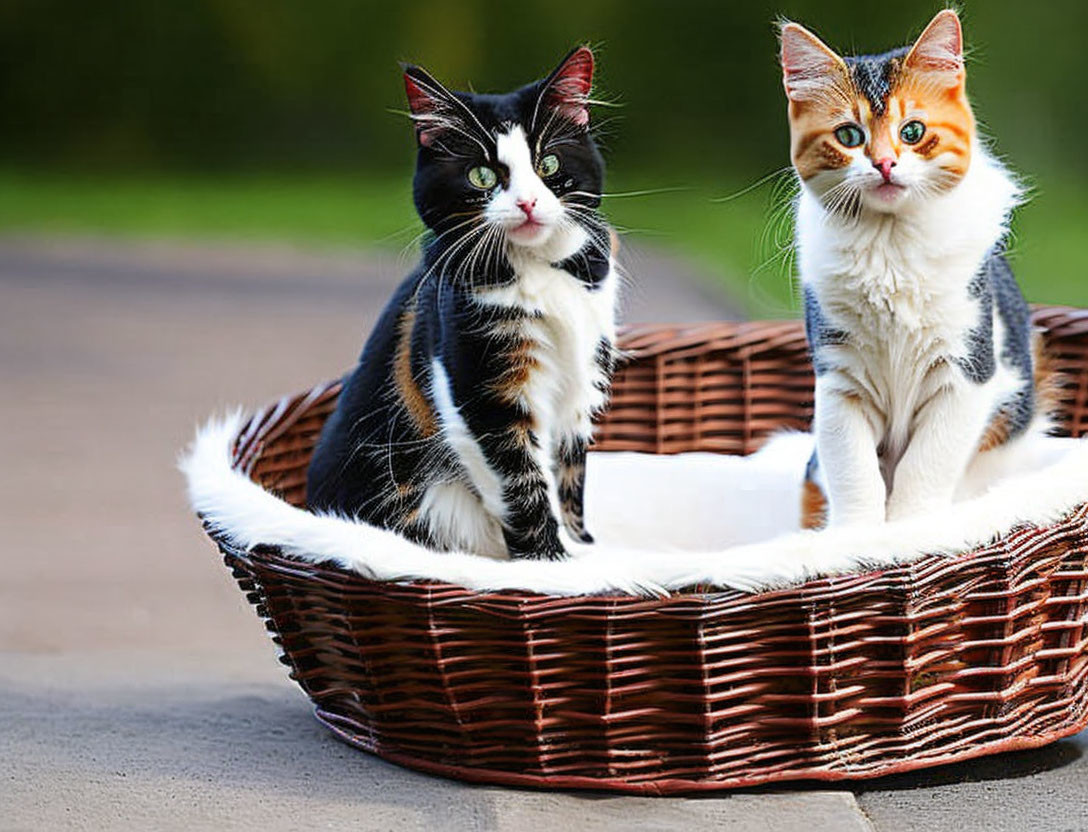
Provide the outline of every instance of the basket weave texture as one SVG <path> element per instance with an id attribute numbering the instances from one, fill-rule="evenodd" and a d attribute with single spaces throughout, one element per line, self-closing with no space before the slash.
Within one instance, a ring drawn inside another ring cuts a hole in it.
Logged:
<path id="1" fill-rule="evenodd" d="M 1049 742 L 1088 726 L 1088 505 L 1046 528 L 1019 527 L 991 544 L 953 558 L 932 556 L 900 568 L 812 581 L 802 586 L 755 595 L 726 591 L 680 593 L 660 600 L 624 596 L 552 597 L 523 592 L 479 592 L 436 582 L 375 582 L 339 568 L 305 563 L 265 546 L 242 552 L 218 537 L 227 564 L 284 652 L 281 659 L 315 705 L 316 716 L 344 740 L 399 764 L 472 781 L 664 794 L 735 787 L 787 780 L 871 777 Z M 806 428 L 811 415 L 812 378 L 803 331 L 797 322 L 630 327 L 622 340 L 631 356 L 617 375 L 611 408 L 601 421 L 597 450 L 752 452 L 767 434 L 782 427 Z M 302 504 L 309 453 L 339 391 L 335 383 L 282 401 L 252 418 L 236 440 L 235 466 L 297 506 Z M 1074 436 L 1088 430 L 1088 311 L 1041 307 L 1034 316 L 1063 375 L 1061 425 Z"/>

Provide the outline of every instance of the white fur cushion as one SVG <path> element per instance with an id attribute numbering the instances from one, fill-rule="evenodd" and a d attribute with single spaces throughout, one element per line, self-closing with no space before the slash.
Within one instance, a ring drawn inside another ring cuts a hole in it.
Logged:
<path id="1" fill-rule="evenodd" d="M 597 539 L 595 546 L 570 546 L 574 556 L 565 562 L 495 560 L 466 553 L 437 553 L 411 543 L 392 532 L 332 516 L 318 516 L 288 505 L 230 467 L 230 446 L 243 418 L 237 414 L 205 425 L 181 461 L 193 509 L 243 549 L 266 543 L 311 562 L 332 561 L 377 580 L 431 579 L 480 590 L 524 590 L 564 596 L 610 592 L 656 594 L 701 584 L 752 591 L 802 583 L 810 578 L 905 563 L 931 553 L 960 553 L 985 543 L 1021 523 L 1047 524 L 1088 500 L 1088 439 L 1029 438 L 1002 452 L 956 504 L 941 512 L 893 523 L 813 532 L 799 530 L 800 485 L 813 442 L 809 434 L 782 434 L 749 458 L 698 453 L 667 456 L 626 453 L 591 453 L 588 462 L 586 523 Z"/>

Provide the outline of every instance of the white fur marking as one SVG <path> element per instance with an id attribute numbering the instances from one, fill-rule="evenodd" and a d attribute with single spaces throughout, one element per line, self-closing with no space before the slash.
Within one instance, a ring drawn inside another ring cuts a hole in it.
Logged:
<path id="1" fill-rule="evenodd" d="M 501 518 L 505 516 L 506 508 L 503 497 L 503 488 L 500 476 L 492 469 L 454 402 L 448 376 L 439 357 L 432 359 L 432 394 L 442 431 L 443 438 L 454 451 L 479 495 L 485 509 L 494 517 Z"/>
<path id="2" fill-rule="evenodd" d="M 565 209 L 559 199 L 537 175 L 532 154 L 522 128 L 514 125 L 508 132 L 496 135 L 497 159 L 509 170 L 509 179 L 506 185 L 495 190 L 485 210 L 485 216 L 489 224 L 504 228 L 511 243 L 527 248 L 536 248 L 547 244 L 566 223 Z M 519 203 L 532 204 L 532 217 L 540 226 L 526 231 L 518 230 L 527 218 Z"/>
<path id="3" fill-rule="evenodd" d="M 564 438 L 577 437 L 588 440 L 592 432 L 592 415 L 604 406 L 606 397 L 595 385 L 604 378 L 596 359 L 598 345 L 603 338 L 613 343 L 615 335 L 616 279 L 613 271 L 592 291 L 572 275 L 536 258 L 512 253 L 511 259 L 519 279 L 509 286 L 477 293 L 480 303 L 523 309 L 530 314 L 520 325 L 521 335 L 536 344 L 532 352 L 536 365 L 523 391 L 523 406 L 532 415 L 540 446 L 535 456 L 548 483 L 553 509 L 558 517 L 557 489 L 551 464 L 556 447 Z M 569 242 L 567 253 L 557 252 L 556 260 L 562 259 L 585 245 L 586 233 L 578 227 Z"/>
<path id="4" fill-rule="evenodd" d="M 427 526 L 431 539 L 438 542 L 445 548 L 457 551 L 470 551 L 486 557 L 507 558 L 507 552 L 501 526 L 496 518 L 485 511 L 478 495 L 462 482 L 442 482 L 429 487 L 424 494 L 419 508 L 420 514 Z"/>

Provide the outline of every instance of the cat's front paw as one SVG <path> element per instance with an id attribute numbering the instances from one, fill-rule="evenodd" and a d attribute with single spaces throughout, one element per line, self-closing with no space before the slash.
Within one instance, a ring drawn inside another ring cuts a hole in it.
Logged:
<path id="1" fill-rule="evenodd" d="M 562 544 L 558 543 L 554 546 L 549 546 L 535 554 L 534 557 L 542 560 L 561 561 L 569 558 L 569 554 Z"/>
<path id="2" fill-rule="evenodd" d="M 539 534 L 516 539 L 507 538 L 507 547 L 511 559 L 557 560 L 565 560 L 569 556 L 567 551 L 560 539 L 557 524 L 553 521 L 545 525 L 544 531 Z"/>
<path id="3" fill-rule="evenodd" d="M 510 559 L 523 559 L 559 561 L 567 559 L 569 555 L 564 546 L 557 541 L 553 544 L 547 544 L 534 546 L 521 550 L 509 548 Z"/>

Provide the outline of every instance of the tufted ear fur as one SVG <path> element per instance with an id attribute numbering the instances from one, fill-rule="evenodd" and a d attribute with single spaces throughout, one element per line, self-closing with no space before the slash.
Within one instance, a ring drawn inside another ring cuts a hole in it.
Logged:
<path id="1" fill-rule="evenodd" d="M 824 97 L 829 89 L 841 84 L 848 74 L 845 62 L 816 36 L 799 24 L 787 21 L 781 27 L 780 34 L 783 81 L 787 96 L 791 101 L 802 102 Z"/>
<path id="2" fill-rule="evenodd" d="M 545 80 L 540 101 L 547 107 L 557 110 L 565 117 L 579 126 L 589 124 L 589 96 L 592 85 L 594 66 L 593 54 L 588 47 L 582 46 L 577 48 L 566 56 L 555 71 Z"/>
<path id="3" fill-rule="evenodd" d="M 938 13 L 929 24 L 911 49 L 904 63 L 908 70 L 923 73 L 944 86 L 949 87 L 958 86 L 964 80 L 963 41 L 960 20 L 954 11 L 947 9 Z"/>
<path id="4" fill-rule="evenodd" d="M 420 67 L 406 64 L 403 68 L 406 94 L 413 121 L 416 127 L 417 138 L 421 146 L 428 147 L 446 130 L 461 122 L 461 107 L 455 96 L 444 87 L 425 70 Z"/>

